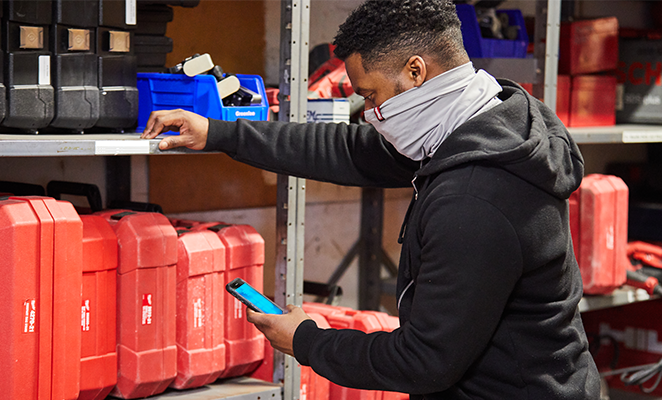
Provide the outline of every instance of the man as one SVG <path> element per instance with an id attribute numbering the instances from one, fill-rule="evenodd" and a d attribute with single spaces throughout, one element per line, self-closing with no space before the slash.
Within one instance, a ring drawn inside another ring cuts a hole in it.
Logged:
<path id="1" fill-rule="evenodd" d="M 572 248 L 568 219 L 568 197 L 579 185 L 584 171 L 580 151 L 554 113 L 515 84 L 474 70 L 463 47 L 459 21 L 451 0 L 369 0 L 351 14 L 336 36 L 336 54 L 345 61 L 354 90 L 366 99 L 365 117 L 372 125 L 304 124 L 209 120 L 183 111 L 154 112 L 142 137 L 152 138 L 169 128 L 181 132 L 160 142 L 161 150 L 184 145 L 193 149 L 221 150 L 240 161 L 277 172 L 348 185 L 391 187 L 414 186 L 414 195 L 402 228 L 397 298 L 401 328 L 389 333 L 366 334 L 350 330 L 321 330 L 298 308 L 290 306 L 284 317 L 251 313 L 247 316 L 267 337 L 273 345 L 337 384 L 356 388 L 406 392 L 416 399 L 598 399 L 599 375 L 590 354 L 577 306 L 582 294 L 582 282 Z"/>

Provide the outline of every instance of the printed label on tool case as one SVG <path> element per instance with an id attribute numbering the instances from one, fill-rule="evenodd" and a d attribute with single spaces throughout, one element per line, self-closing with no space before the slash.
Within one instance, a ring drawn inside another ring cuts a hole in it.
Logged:
<path id="1" fill-rule="evenodd" d="M 200 298 L 193 300 L 193 312 L 194 324 L 194 328 L 196 328 L 204 326 L 204 322 L 203 303 L 201 298 Z"/>
<path id="2" fill-rule="evenodd" d="M 143 294 L 142 301 L 142 325 L 152 325 L 152 294 Z"/>
<path id="3" fill-rule="evenodd" d="M 126 0 L 125 5 L 126 3 L 125 12 L 125 21 L 126 25 L 136 25 L 137 23 L 137 0 Z"/>
<path id="4" fill-rule="evenodd" d="M 86 332 L 90 330 L 90 301 L 91 300 L 87 299 L 83 302 L 81 309 L 81 328 L 83 332 Z"/>
<path id="5" fill-rule="evenodd" d="M 241 319 L 242 317 L 242 312 L 243 304 L 238 299 L 234 299 L 234 318 L 237 319 Z"/>
<path id="6" fill-rule="evenodd" d="M 25 311 L 24 328 L 23 333 L 34 333 L 36 324 L 36 299 L 29 299 L 25 300 L 23 306 Z"/>
<path id="7" fill-rule="evenodd" d="M 51 83 L 50 70 L 51 72 L 50 61 L 50 55 L 40 55 L 38 60 L 39 64 L 39 72 L 38 81 L 39 85 L 50 85 Z"/>

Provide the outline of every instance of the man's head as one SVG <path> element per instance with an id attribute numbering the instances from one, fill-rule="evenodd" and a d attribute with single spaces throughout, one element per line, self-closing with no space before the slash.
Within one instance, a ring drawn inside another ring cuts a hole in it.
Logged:
<path id="1" fill-rule="evenodd" d="M 463 46 L 460 24 L 452 0 L 368 0 L 354 11 L 340 27 L 335 39 L 336 48 L 335 53 L 338 57 L 346 62 L 348 73 L 356 92 L 366 98 L 366 107 L 377 106 L 387 99 L 424 82 L 432 77 L 470 61 Z"/>

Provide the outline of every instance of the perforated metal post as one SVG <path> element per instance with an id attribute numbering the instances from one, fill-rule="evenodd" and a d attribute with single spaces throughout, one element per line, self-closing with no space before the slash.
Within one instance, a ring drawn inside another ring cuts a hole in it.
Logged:
<path id="1" fill-rule="evenodd" d="M 544 102 L 552 111 L 556 111 L 557 84 L 559 49 L 561 9 L 562 5 L 561 0 L 538 0 L 536 7 L 536 19 L 535 56 L 540 60 L 544 59 L 544 82 L 543 86 L 534 87 L 534 96 L 543 98 Z"/>
<path id="2" fill-rule="evenodd" d="M 305 191 L 305 179 L 288 176 L 278 175 L 277 224 L 277 252 L 275 297 L 277 304 L 284 306 L 288 304 L 301 305 L 303 298 L 303 265 L 304 243 Z M 281 35 L 279 115 L 279 121 L 305 123 L 307 118 L 308 50 L 310 0 L 281 0 Z M 283 399 L 288 400 L 299 399 L 300 367 L 294 358 L 277 353 L 274 362 L 274 382 L 283 381 Z"/>

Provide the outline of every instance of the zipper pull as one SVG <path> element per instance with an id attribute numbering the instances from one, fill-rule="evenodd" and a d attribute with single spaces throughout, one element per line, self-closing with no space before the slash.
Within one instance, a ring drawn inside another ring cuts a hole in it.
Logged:
<path id="1" fill-rule="evenodd" d="M 414 199 L 417 200 L 418 198 L 418 190 L 416 186 L 415 182 L 417 178 L 415 175 L 411 182 L 413 187 L 415 191 L 415 194 Z"/>

